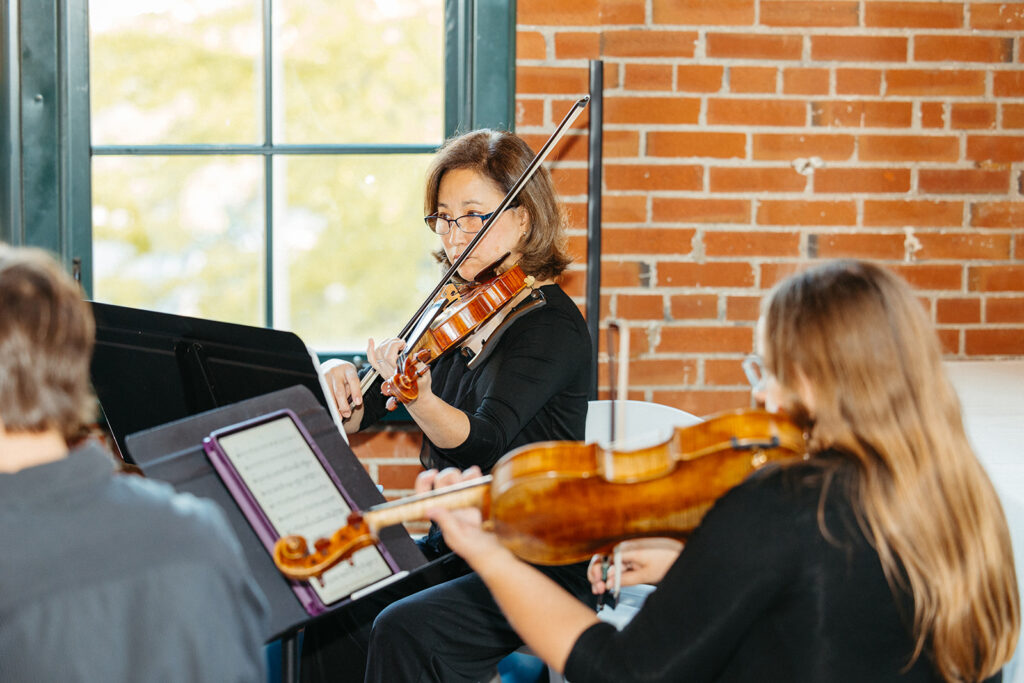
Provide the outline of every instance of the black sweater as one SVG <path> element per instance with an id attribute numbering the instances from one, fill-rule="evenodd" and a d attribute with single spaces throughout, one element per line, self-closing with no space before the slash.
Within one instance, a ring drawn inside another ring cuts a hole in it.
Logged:
<path id="1" fill-rule="evenodd" d="M 431 387 L 436 396 L 467 414 L 471 430 L 465 442 L 451 449 L 438 448 L 425 437 L 420 458 L 424 467 L 433 468 L 480 466 L 486 475 L 501 456 L 517 447 L 541 441 L 558 440 L 583 441 L 593 362 L 591 340 L 584 320 L 578 308 L 558 285 L 548 285 L 540 288 L 547 303 L 512 322 L 482 363 L 471 370 L 467 358 L 457 351 L 439 358 L 431 368 Z M 593 603 L 584 563 L 543 568 L 546 573 L 587 603 Z M 367 394 L 363 425 L 371 424 L 384 413 L 385 400 L 381 394 L 379 380 Z M 449 551 L 438 528 L 433 523 L 429 533 L 420 547 L 430 559 Z"/>
<path id="2" fill-rule="evenodd" d="M 768 469 L 738 486 L 717 502 L 691 537 L 680 556 L 637 615 L 620 633 L 608 624 L 593 625 L 577 639 L 567 663 L 566 678 L 578 683 L 601 681 L 730 681 L 841 682 L 940 681 L 925 652 L 906 673 L 901 673 L 914 649 L 908 625 L 912 616 L 910 597 L 901 594 L 899 607 L 884 576 L 879 557 L 858 528 L 850 506 L 851 465 L 831 454 L 794 467 Z M 823 536 L 817 517 L 824 464 L 837 464 L 840 468 L 826 498 L 825 519 L 831 542 Z"/>
<path id="3" fill-rule="evenodd" d="M 465 412 L 470 422 L 470 434 L 462 445 L 442 450 L 425 439 L 421 461 L 425 467 L 442 468 L 452 466 L 462 469 L 477 464 L 486 474 L 503 454 L 519 446 L 545 440 L 583 440 L 593 360 L 589 332 L 576 304 L 556 284 L 541 287 L 546 304 L 512 322 L 483 363 L 470 371 L 467 359 L 458 351 L 443 356 L 431 367 L 432 391 L 445 402 Z M 377 382 L 367 394 L 363 426 L 370 425 L 385 413 L 384 402 Z"/>

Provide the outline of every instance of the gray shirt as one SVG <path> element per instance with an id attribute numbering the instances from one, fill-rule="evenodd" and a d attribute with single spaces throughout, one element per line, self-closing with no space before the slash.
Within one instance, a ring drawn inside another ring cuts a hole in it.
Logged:
<path id="1" fill-rule="evenodd" d="M 187 494 L 177 494 L 167 484 L 115 473 L 112 458 L 94 443 L 74 451 L 64 460 L 0 475 L 0 681 L 101 681 L 105 683 L 155 681 L 263 681 L 262 643 L 267 634 L 267 606 L 246 565 L 236 538 L 217 505 Z"/>

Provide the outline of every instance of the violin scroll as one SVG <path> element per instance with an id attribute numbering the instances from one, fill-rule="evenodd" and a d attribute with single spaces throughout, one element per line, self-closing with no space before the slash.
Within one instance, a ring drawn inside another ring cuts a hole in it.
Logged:
<path id="1" fill-rule="evenodd" d="M 432 506 L 443 505 L 452 509 L 463 507 L 478 507 L 482 510 L 489 509 L 489 497 L 491 477 L 485 476 L 414 496 L 404 500 L 381 504 L 362 512 L 354 511 L 349 514 L 348 525 L 339 529 L 328 539 L 321 538 L 315 542 L 316 551 L 309 554 L 305 539 L 297 536 L 284 537 L 278 540 L 274 550 L 274 562 L 283 574 L 292 580 L 306 580 L 319 576 L 325 571 L 351 556 L 360 549 L 379 542 L 377 530 L 407 521 L 424 519 L 426 509 Z"/>
<path id="2" fill-rule="evenodd" d="M 351 560 L 352 555 L 363 548 L 377 543 L 377 536 L 356 512 L 350 516 L 348 525 L 337 530 L 328 538 L 318 539 L 314 545 L 314 551 L 310 552 L 305 537 L 293 535 L 284 536 L 275 543 L 272 559 L 283 574 L 292 580 L 308 580 L 321 575 L 344 560 Z"/>
<path id="3" fill-rule="evenodd" d="M 398 401 L 405 403 L 413 401 L 418 397 L 418 379 L 426 373 L 426 369 L 417 370 L 416 365 L 420 363 L 428 363 L 433 359 L 429 350 L 421 349 L 407 357 L 401 367 L 392 378 L 384 381 L 381 388 L 383 395 L 390 397 L 387 404 L 389 410 L 396 409 Z"/>

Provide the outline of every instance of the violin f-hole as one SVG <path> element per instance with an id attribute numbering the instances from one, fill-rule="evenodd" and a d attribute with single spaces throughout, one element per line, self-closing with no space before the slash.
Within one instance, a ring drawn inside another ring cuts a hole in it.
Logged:
<path id="1" fill-rule="evenodd" d="M 730 441 L 732 449 L 736 451 L 749 450 L 769 450 L 777 448 L 781 445 L 778 435 L 773 435 L 769 441 L 741 441 L 735 436 L 731 437 Z"/>

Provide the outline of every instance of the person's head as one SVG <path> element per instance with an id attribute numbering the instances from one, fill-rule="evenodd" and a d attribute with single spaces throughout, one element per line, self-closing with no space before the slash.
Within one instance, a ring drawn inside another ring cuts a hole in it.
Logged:
<path id="1" fill-rule="evenodd" d="M 89 367 L 94 341 L 94 321 L 81 289 L 59 266 L 53 258 L 41 250 L 0 245 L 0 424 L 7 433 L 56 431 L 69 440 L 79 435 L 84 427 L 94 419 L 97 404 L 90 388 Z"/>
<path id="2" fill-rule="evenodd" d="M 487 214 L 494 210 L 534 158 L 534 153 L 522 139 L 510 132 L 484 129 L 471 132 L 448 140 L 437 153 L 428 171 L 424 201 L 425 215 L 455 219 L 468 214 Z M 541 166 L 526 184 L 510 207 L 497 218 L 485 237 L 460 269 L 459 276 L 470 281 L 481 270 L 507 252 L 513 253 L 506 266 L 518 262 L 525 273 L 542 281 L 556 277 L 566 268 L 571 260 L 566 251 L 565 216 L 548 172 Z M 446 269 L 460 256 L 474 236 L 442 219 L 435 223 L 443 229 L 450 227 L 448 233 L 441 236 L 442 248 L 435 254 Z"/>
<path id="3" fill-rule="evenodd" d="M 857 477 L 851 491 L 858 519 L 879 554 L 890 585 L 908 588 L 914 599 L 913 629 L 918 653 L 930 642 L 937 669 L 947 680 L 979 680 L 991 674 L 1009 658 L 1019 630 L 1019 604 L 1008 531 L 998 498 L 969 444 L 963 426 L 958 398 L 943 368 L 941 346 L 924 309 L 908 285 L 886 269 L 858 260 L 827 262 L 779 282 L 763 302 L 757 344 L 766 369 L 767 397 L 808 428 L 812 453 L 832 449 L 856 464 Z"/>
<path id="4" fill-rule="evenodd" d="M 960 420 L 959 404 L 942 368 L 941 346 L 924 309 L 909 287 L 889 270 L 863 261 L 841 260 L 826 263 L 790 277 L 777 285 L 765 300 L 758 326 L 758 348 L 768 372 L 768 390 L 787 412 L 813 413 L 815 436 L 830 444 L 848 439 L 850 430 L 875 430 L 887 423 L 896 432 L 912 413 L 929 422 Z M 877 434 L 883 443 L 897 435 Z"/>

